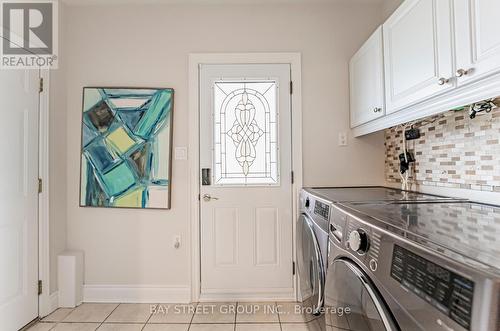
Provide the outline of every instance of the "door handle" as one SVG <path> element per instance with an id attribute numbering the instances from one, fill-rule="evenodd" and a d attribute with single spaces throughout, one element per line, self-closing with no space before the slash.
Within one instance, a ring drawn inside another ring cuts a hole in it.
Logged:
<path id="1" fill-rule="evenodd" d="M 212 200 L 219 200 L 219 199 L 208 194 L 204 194 L 203 196 L 203 200 L 206 202 L 210 202 Z"/>

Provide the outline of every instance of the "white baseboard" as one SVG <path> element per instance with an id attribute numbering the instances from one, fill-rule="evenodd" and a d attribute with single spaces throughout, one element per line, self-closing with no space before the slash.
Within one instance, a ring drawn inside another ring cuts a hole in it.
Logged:
<path id="1" fill-rule="evenodd" d="M 83 298 L 84 296 L 83 302 L 109 302 L 132 303 L 189 303 L 191 300 L 191 290 L 189 286 L 183 287 L 162 286 L 154 285 L 84 285 Z"/>
<path id="2" fill-rule="evenodd" d="M 222 292 L 219 290 L 203 290 L 200 294 L 199 301 L 202 302 L 262 302 L 289 301 L 295 301 L 294 288 L 286 288 L 284 289 L 255 289 L 228 291 Z"/>

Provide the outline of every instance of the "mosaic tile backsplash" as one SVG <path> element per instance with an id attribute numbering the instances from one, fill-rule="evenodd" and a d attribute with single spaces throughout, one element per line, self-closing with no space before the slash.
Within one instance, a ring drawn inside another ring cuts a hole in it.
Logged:
<path id="1" fill-rule="evenodd" d="M 409 150 L 414 156 L 416 160 L 409 178 L 412 184 L 487 191 L 500 192 L 500 109 L 496 108 L 489 113 L 482 113 L 474 119 L 469 118 L 467 111 L 452 111 L 417 122 L 415 126 L 420 128 L 421 138 L 409 141 L 407 145 Z M 385 158 L 386 181 L 392 183 L 401 183 L 401 178 L 399 172 L 399 154 L 403 153 L 403 128 L 399 126 L 385 130 L 385 136 L 386 160 Z"/>

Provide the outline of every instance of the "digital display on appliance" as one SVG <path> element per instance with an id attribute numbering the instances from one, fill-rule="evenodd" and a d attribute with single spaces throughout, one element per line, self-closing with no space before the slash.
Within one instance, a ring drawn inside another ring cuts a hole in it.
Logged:
<path id="1" fill-rule="evenodd" d="M 329 205 L 326 204 L 319 201 L 315 201 L 314 213 L 320 216 L 326 220 L 328 220 L 329 214 Z"/>
<path id="2" fill-rule="evenodd" d="M 395 244 L 392 258 L 391 273 L 391 277 L 397 281 L 406 288 L 428 302 L 444 314 L 466 329 L 470 330 L 472 307 L 474 288 L 474 282 L 434 263 L 416 254 Z"/>

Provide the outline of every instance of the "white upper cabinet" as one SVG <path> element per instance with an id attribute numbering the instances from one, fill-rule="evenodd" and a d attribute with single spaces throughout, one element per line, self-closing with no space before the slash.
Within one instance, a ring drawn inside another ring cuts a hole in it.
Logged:
<path id="1" fill-rule="evenodd" d="M 456 36 L 455 38 L 456 46 L 456 73 L 457 81 L 459 85 L 465 84 L 483 78 L 488 75 L 493 74 L 500 71 L 500 27 L 498 19 L 500 11 L 500 0 L 454 0 L 454 9 Z"/>
<path id="2" fill-rule="evenodd" d="M 350 64 L 351 114 L 351 126 L 356 137 L 404 123 L 410 122 L 483 100 L 496 97 L 500 94 L 500 26 L 498 18 L 500 11 L 500 0 L 405 0 L 401 5 L 375 34 L 371 37 L 352 59 Z M 383 74 L 378 71 L 382 62 L 384 69 Z M 381 111 L 375 111 L 381 103 Z"/>
<path id="3" fill-rule="evenodd" d="M 349 66 L 350 74 L 350 97 L 351 103 L 350 107 L 351 115 L 351 127 L 355 127 L 375 119 L 381 117 L 385 114 L 384 88 L 382 27 L 380 26 L 353 57 L 350 62 Z"/>
<path id="4" fill-rule="evenodd" d="M 455 74 L 453 64 L 451 4 L 451 0 L 406 0 L 386 22 L 383 26 L 383 31 L 385 62 L 386 102 L 386 113 L 390 114 L 438 94 L 453 89 L 456 85 Z M 500 0 L 491 0 L 486 2 L 494 2 Z"/>

